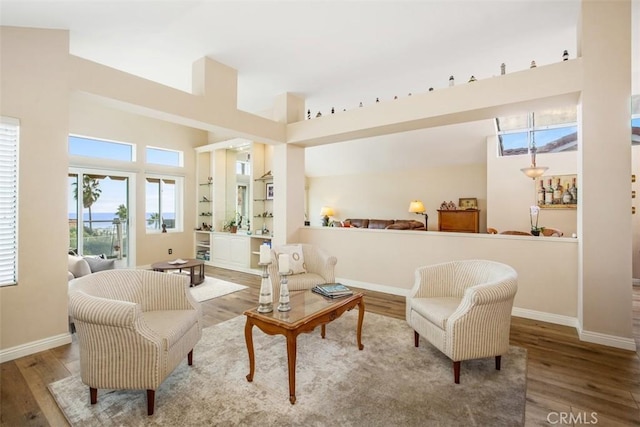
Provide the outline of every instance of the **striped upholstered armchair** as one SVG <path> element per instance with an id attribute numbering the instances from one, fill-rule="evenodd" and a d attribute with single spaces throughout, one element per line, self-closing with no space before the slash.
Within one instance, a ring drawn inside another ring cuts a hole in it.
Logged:
<path id="1" fill-rule="evenodd" d="M 193 348 L 202 335 L 202 313 L 200 305 L 190 294 L 187 276 L 140 270 L 110 270 L 87 275 L 72 281 L 69 292 L 70 310 L 74 319 L 79 343 L 81 376 L 83 383 L 89 386 L 91 403 L 97 403 L 97 389 L 134 389 L 147 390 L 147 411 L 150 416 L 154 411 L 155 391 L 186 356 L 190 366 L 193 360 Z"/>
<path id="2" fill-rule="evenodd" d="M 415 284 L 407 296 L 406 307 L 406 319 L 414 331 L 415 346 L 418 347 L 420 335 L 427 340 L 453 361 L 455 384 L 459 383 L 461 361 L 495 356 L 496 369 L 500 369 L 501 356 L 509 350 L 509 338 L 512 306 L 517 289 L 517 272 L 511 267 L 501 263 L 483 260 L 464 260 L 417 268 L 415 275 Z"/>
<path id="3" fill-rule="evenodd" d="M 282 253 L 288 253 L 290 258 L 290 267 L 293 274 L 288 276 L 288 286 L 289 290 L 304 290 L 313 288 L 316 285 L 335 282 L 335 276 L 334 269 L 337 262 L 337 258 L 330 255 L 321 248 L 310 244 L 289 244 L 274 248 L 271 252 L 272 263 L 269 267 L 269 273 L 273 286 L 273 294 L 274 302 L 278 301 L 280 286 L 280 282 L 278 256 Z M 301 250 L 302 255 L 298 260 L 296 255 Z M 299 265 L 296 261 L 300 261 Z"/>

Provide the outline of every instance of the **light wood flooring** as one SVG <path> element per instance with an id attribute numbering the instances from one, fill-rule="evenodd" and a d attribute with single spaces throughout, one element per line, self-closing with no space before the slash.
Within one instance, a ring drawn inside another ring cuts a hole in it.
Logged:
<path id="1" fill-rule="evenodd" d="M 579 341 L 576 331 L 572 328 L 514 317 L 512 321 L 511 343 L 528 349 L 526 425 L 586 425 L 619 426 L 640 425 L 640 360 L 638 352 L 625 351 Z M 0 426 L 64 426 L 68 425 L 49 392 L 46 384 L 79 373 L 78 347 L 74 337 L 74 343 L 0 364 Z M 258 276 L 216 268 L 207 267 L 207 275 L 246 285 L 248 289 L 203 302 L 205 327 L 239 316 L 243 311 L 256 305 L 260 280 Z M 365 290 L 366 310 L 401 319 L 405 316 L 405 298 Z M 640 288 L 634 288 L 634 335 L 640 349 Z M 407 336 L 407 345 L 413 345 L 413 335 Z"/>

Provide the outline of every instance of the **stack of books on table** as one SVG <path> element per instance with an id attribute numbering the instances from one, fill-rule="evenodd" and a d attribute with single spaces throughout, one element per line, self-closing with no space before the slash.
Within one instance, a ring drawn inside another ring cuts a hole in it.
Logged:
<path id="1" fill-rule="evenodd" d="M 322 285 L 318 285 L 312 288 L 312 291 L 326 297 L 332 298 L 336 298 L 345 297 L 353 294 L 353 292 L 347 287 L 339 283 L 327 283 Z"/>

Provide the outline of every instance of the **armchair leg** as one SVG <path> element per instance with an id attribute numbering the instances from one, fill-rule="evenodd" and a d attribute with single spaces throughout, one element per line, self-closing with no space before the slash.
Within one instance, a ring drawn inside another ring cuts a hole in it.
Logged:
<path id="1" fill-rule="evenodd" d="M 461 361 L 455 361 L 453 362 L 454 376 L 454 380 L 455 384 L 459 384 L 460 382 L 460 371 Z"/>
<path id="2" fill-rule="evenodd" d="M 495 362 L 496 370 L 500 370 L 501 368 L 501 356 L 499 355 L 497 356 L 495 356 Z"/>
<path id="3" fill-rule="evenodd" d="M 414 332 L 414 341 L 415 347 L 419 347 L 419 335 L 415 330 Z"/>
<path id="4" fill-rule="evenodd" d="M 91 388 L 90 386 L 90 401 L 92 405 L 97 403 L 97 389 L 95 388 Z"/>
<path id="5" fill-rule="evenodd" d="M 148 416 L 149 416 L 153 415 L 154 411 L 155 395 L 155 390 L 149 390 L 148 388 L 147 393 L 147 404 Z"/>
<path id="6" fill-rule="evenodd" d="M 188 354 L 188 364 L 190 367 L 193 363 L 193 348 Z"/>

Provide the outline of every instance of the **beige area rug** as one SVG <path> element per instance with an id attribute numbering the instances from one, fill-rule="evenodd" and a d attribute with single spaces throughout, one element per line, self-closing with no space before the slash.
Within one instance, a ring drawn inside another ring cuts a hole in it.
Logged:
<path id="1" fill-rule="evenodd" d="M 241 290 L 246 289 L 248 286 L 240 285 L 216 278 L 206 276 L 204 282 L 199 285 L 190 288 L 190 290 L 195 299 L 200 302 L 215 298 Z"/>
<path id="2" fill-rule="evenodd" d="M 413 333 L 405 321 L 369 313 L 365 313 L 363 331 L 364 350 L 357 351 L 355 332 L 357 309 L 328 324 L 326 339 L 321 339 L 319 330 L 298 336 L 296 404 L 289 404 L 286 346 L 284 336 L 269 336 L 253 328 L 256 359 L 256 370 L 252 384 L 245 379 L 249 368 L 244 333 L 245 317 L 241 316 L 205 329 L 201 340 L 194 350 L 194 365 L 190 368 L 184 360 L 156 392 L 155 415 L 146 416 L 146 395 L 144 391 L 98 390 L 98 404 L 90 406 L 88 389 L 76 375 L 50 384 L 49 389 L 72 426 L 238 426 L 516 426 L 524 424 L 526 373 L 526 350 L 514 346 L 502 359 L 502 371 L 495 371 L 494 358 L 462 362 L 461 384 L 454 385 L 451 361 L 425 341 L 416 349 L 413 344 Z"/>

